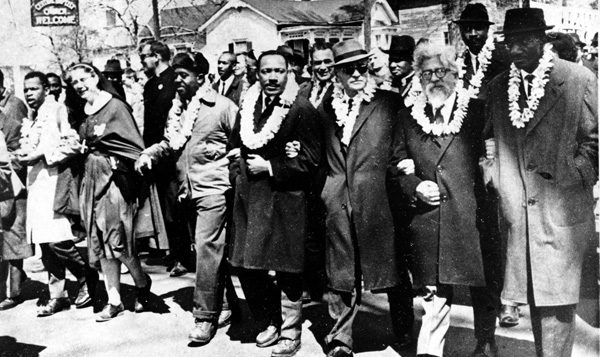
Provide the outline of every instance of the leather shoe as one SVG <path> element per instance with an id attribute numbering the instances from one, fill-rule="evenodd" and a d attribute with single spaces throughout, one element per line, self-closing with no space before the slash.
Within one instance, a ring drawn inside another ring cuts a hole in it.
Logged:
<path id="1" fill-rule="evenodd" d="M 232 311 L 228 309 L 229 310 L 222 310 L 219 315 L 217 323 L 218 328 L 221 328 L 226 326 L 230 324 L 232 320 Z"/>
<path id="2" fill-rule="evenodd" d="M 179 262 L 178 261 L 170 272 L 170 277 L 178 277 L 184 275 L 188 273 L 188 269 Z"/>
<path id="3" fill-rule="evenodd" d="M 93 305 L 92 304 L 92 297 L 90 296 L 87 284 L 83 284 L 79 290 L 78 293 L 77 297 L 74 302 L 76 308 L 78 309 Z"/>
<path id="4" fill-rule="evenodd" d="M 147 282 L 145 287 L 140 288 L 136 287 L 137 294 L 134 306 L 135 313 L 139 313 L 150 310 L 149 308 L 150 304 L 150 292 L 152 281 L 149 275 L 145 273 Z"/>
<path id="5" fill-rule="evenodd" d="M 295 355 L 300 349 L 301 343 L 300 339 L 294 340 L 285 338 L 281 338 L 278 342 L 274 349 L 272 350 L 271 357 L 291 357 Z"/>
<path id="6" fill-rule="evenodd" d="M 512 306 L 503 304 L 500 311 L 499 316 L 499 322 L 500 326 L 505 327 L 510 327 L 515 326 L 519 324 L 519 316 L 520 312 L 518 306 Z"/>
<path id="7" fill-rule="evenodd" d="M 68 298 L 55 298 L 49 300 L 46 305 L 43 306 L 38 310 L 37 315 L 39 317 L 43 317 L 50 316 L 56 313 L 66 309 L 70 308 L 70 302 Z"/>
<path id="8" fill-rule="evenodd" d="M 278 341 L 280 335 L 279 328 L 274 325 L 269 325 L 266 329 L 258 334 L 256 338 L 256 343 L 257 347 L 266 347 L 270 346 L 274 344 Z"/>
<path id="9" fill-rule="evenodd" d="M 7 310 L 16 306 L 22 302 L 22 300 L 20 296 L 16 296 L 18 297 L 7 298 L 0 302 L 0 311 L 5 310 Z"/>
<path id="10" fill-rule="evenodd" d="M 117 306 L 111 304 L 107 304 L 103 309 L 101 312 L 96 315 L 96 322 L 103 322 L 108 321 L 115 317 L 119 315 L 124 311 L 124 307 L 122 303 Z"/>
<path id="11" fill-rule="evenodd" d="M 327 354 L 327 357 L 352 357 L 353 353 L 350 347 L 343 345 L 338 345 L 340 346 L 336 346 L 330 350 Z"/>
<path id="12" fill-rule="evenodd" d="M 203 321 L 196 319 L 194 327 L 188 336 L 189 340 L 196 343 L 202 343 L 204 344 L 210 342 L 216 333 L 216 329 L 215 324 L 211 321 Z"/>
<path id="13" fill-rule="evenodd" d="M 478 342 L 474 352 L 471 355 L 471 357 L 498 357 L 498 349 L 494 341 L 490 341 L 486 342 Z"/>

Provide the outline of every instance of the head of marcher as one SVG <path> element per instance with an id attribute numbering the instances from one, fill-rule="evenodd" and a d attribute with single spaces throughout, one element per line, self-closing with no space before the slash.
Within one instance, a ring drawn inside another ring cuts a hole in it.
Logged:
<path id="1" fill-rule="evenodd" d="M 255 83 L 257 80 L 257 62 L 256 58 L 254 58 L 253 54 L 252 56 L 248 55 L 246 58 L 246 78 L 251 85 Z"/>
<path id="2" fill-rule="evenodd" d="M 116 98 L 123 100 L 115 90 L 110 81 L 106 79 L 102 73 L 97 68 L 90 64 L 86 63 L 80 63 L 73 65 L 67 69 L 66 81 L 80 97 L 90 104 L 94 103 L 101 91 L 107 92 Z"/>
<path id="3" fill-rule="evenodd" d="M 414 57 L 414 68 L 416 76 L 420 79 L 420 82 L 426 96 L 427 100 L 433 107 L 437 108 L 441 106 L 447 98 L 451 96 L 454 92 L 456 88 L 458 69 L 455 59 L 456 53 L 453 47 L 447 46 L 438 46 L 431 44 L 417 46 Z"/>
<path id="4" fill-rule="evenodd" d="M 337 80 L 343 87 L 345 92 L 348 96 L 352 97 L 365 88 L 369 79 L 368 67 L 368 60 L 371 55 L 365 50 L 357 40 L 353 39 L 336 43 L 332 48 L 334 56 L 334 66 Z"/>
<path id="5" fill-rule="evenodd" d="M 462 40 L 468 48 L 470 52 L 476 55 L 481 51 L 488 37 L 489 26 L 495 23 L 489 21 L 489 18 L 486 7 L 482 4 L 478 3 L 473 4 L 468 4 L 463 11 L 459 19 L 454 21 L 459 27 Z"/>
<path id="6" fill-rule="evenodd" d="M 176 75 L 175 79 L 176 89 L 180 97 L 185 100 L 189 100 L 195 95 L 199 88 L 203 86 L 206 81 L 206 76 L 209 70 L 209 64 L 205 57 L 200 53 L 193 54 L 189 53 L 179 53 L 173 58 L 172 65 Z"/>
<path id="7" fill-rule="evenodd" d="M 543 9 L 531 8 L 518 8 L 507 10 L 503 30 L 505 44 L 509 53 L 510 58 L 517 68 L 532 73 L 538 65 L 539 61 L 543 54 L 544 44 L 548 41 L 545 32 L 554 26 L 547 26 L 544 17 Z"/>
<path id="8" fill-rule="evenodd" d="M 245 75 L 247 70 L 246 55 L 243 53 L 239 53 L 237 54 L 236 55 L 236 62 L 234 68 L 234 75 L 237 76 L 241 76 Z"/>
<path id="9" fill-rule="evenodd" d="M 49 93 L 54 96 L 55 100 L 58 100 L 62 91 L 62 81 L 60 77 L 56 73 L 50 72 L 46 74 L 46 75 L 49 85 Z"/>
<path id="10" fill-rule="evenodd" d="M 412 68 L 413 56 L 415 48 L 415 41 L 413 37 L 409 36 L 392 36 L 389 50 L 381 50 L 389 55 L 389 69 L 394 79 L 402 78 L 408 75 L 412 72 Z"/>
<path id="11" fill-rule="evenodd" d="M 312 48 L 310 53 L 311 55 L 311 63 L 312 71 L 314 78 L 320 82 L 326 82 L 331 80 L 333 76 L 334 70 L 333 68 L 334 58 L 333 52 L 330 45 L 326 43 L 316 43 Z"/>
<path id="12" fill-rule="evenodd" d="M 35 110 L 39 109 L 46 99 L 46 97 L 49 93 L 49 85 L 47 77 L 43 72 L 34 71 L 26 74 L 24 78 L 24 96 L 27 103 L 30 108 Z"/>
<path id="13" fill-rule="evenodd" d="M 108 59 L 105 65 L 104 71 L 102 72 L 105 77 L 112 82 L 120 84 L 122 83 L 122 77 L 124 72 L 118 59 Z"/>
<path id="14" fill-rule="evenodd" d="M 261 54 L 258 59 L 258 79 L 265 95 L 272 97 L 279 95 L 284 92 L 288 79 L 288 63 L 286 57 L 278 51 L 266 51 Z"/>
<path id="15" fill-rule="evenodd" d="M 168 46 L 162 42 L 156 41 L 152 41 L 142 45 L 141 48 L 140 56 L 142 64 L 147 71 L 152 74 L 168 66 L 169 61 L 171 57 L 171 52 Z"/>
<path id="16" fill-rule="evenodd" d="M 223 52 L 218 59 L 217 64 L 217 72 L 221 80 L 227 80 L 230 76 L 234 74 L 234 70 L 236 63 L 236 55 L 230 52 Z"/>

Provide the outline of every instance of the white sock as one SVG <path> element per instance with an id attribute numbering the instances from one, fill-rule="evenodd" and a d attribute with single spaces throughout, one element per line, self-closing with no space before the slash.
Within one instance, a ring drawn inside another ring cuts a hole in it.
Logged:
<path id="1" fill-rule="evenodd" d="M 107 293 L 108 297 L 108 303 L 114 306 L 119 306 L 121 303 L 121 298 L 119 293 L 117 289 L 113 287 L 113 288 L 108 289 Z"/>

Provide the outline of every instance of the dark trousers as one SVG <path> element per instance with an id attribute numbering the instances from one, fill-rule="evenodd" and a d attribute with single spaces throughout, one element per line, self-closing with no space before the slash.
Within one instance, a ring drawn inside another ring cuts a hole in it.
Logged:
<path id="1" fill-rule="evenodd" d="M 91 269 L 84 259 L 72 240 L 67 240 L 54 243 L 42 243 L 40 246 L 42 253 L 42 263 L 48 272 L 49 278 L 49 284 L 50 298 L 56 298 L 65 297 L 64 286 L 64 281 L 66 277 L 66 273 L 65 269 L 67 269 L 74 275 L 78 282 L 80 288 L 84 283 L 96 284 L 98 273 Z M 88 286 L 91 292 L 96 286 Z"/>
<path id="2" fill-rule="evenodd" d="M 310 292 L 312 300 L 318 301 L 322 297 L 327 281 L 325 266 L 325 252 L 326 230 L 325 224 L 326 208 L 319 195 L 311 192 L 307 196 L 307 212 L 308 216 L 307 225 L 307 238 L 305 244 L 305 269 L 303 273 L 305 289 Z"/>
<path id="3" fill-rule="evenodd" d="M 268 273 L 268 271 L 262 270 L 241 269 L 238 275 L 247 302 L 254 318 L 260 323 L 262 328 L 266 328 L 270 324 L 281 327 L 281 337 L 294 340 L 300 338 L 301 330 L 301 317 L 302 303 L 301 299 L 302 291 L 302 274 L 298 273 L 276 272 L 275 280 Z"/>

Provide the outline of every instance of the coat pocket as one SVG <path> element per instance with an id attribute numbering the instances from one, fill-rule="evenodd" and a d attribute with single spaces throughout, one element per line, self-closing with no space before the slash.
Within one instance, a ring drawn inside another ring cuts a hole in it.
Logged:
<path id="1" fill-rule="evenodd" d="M 579 183 L 567 186 L 554 185 L 553 190 L 549 196 L 548 207 L 550 213 L 550 217 L 553 223 L 559 226 L 571 226 L 593 219 L 593 196 L 591 190 L 588 186 Z"/>

